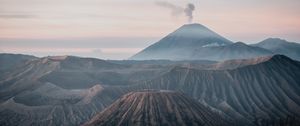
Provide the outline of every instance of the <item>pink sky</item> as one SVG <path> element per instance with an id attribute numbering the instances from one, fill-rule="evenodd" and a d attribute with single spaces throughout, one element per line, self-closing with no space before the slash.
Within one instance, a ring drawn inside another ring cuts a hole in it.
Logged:
<path id="1" fill-rule="evenodd" d="M 0 0 L 0 51 L 11 50 L 15 48 L 23 49 L 26 48 L 14 43 L 14 47 L 4 47 L 8 45 L 4 40 L 8 38 L 13 39 L 18 38 L 21 44 L 23 39 L 63 39 L 116 37 L 131 38 L 137 37 L 140 38 L 154 38 L 155 41 L 168 34 L 187 22 L 185 15 L 173 16 L 170 15 L 170 10 L 156 5 L 157 0 L 149 0 L 145 1 L 135 0 L 75 0 L 22 0 Z M 222 1 L 218 0 L 159 0 L 157 1 L 169 2 L 179 6 L 184 6 L 188 3 L 194 3 L 196 7 L 194 14 L 194 22 L 200 23 L 210 28 L 216 32 L 233 41 L 242 41 L 248 43 L 255 43 L 270 37 L 277 37 L 296 42 L 300 42 L 300 0 L 253 0 L 249 1 L 231 0 Z M 141 41 L 141 46 L 130 49 L 126 45 L 129 40 L 123 40 L 125 41 L 115 42 L 116 48 L 123 50 L 128 48 L 128 56 L 134 53 L 132 50 L 136 51 L 143 48 L 157 41 L 150 42 L 146 39 Z M 102 47 L 95 47 L 104 50 L 106 49 Z M 33 45 L 32 49 L 37 48 Z M 66 45 L 62 45 L 62 49 Z"/>

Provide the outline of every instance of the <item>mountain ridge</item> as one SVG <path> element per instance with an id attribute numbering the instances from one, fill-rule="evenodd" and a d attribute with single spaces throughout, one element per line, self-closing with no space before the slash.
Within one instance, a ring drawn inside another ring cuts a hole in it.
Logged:
<path id="1" fill-rule="evenodd" d="M 256 117 L 252 116 L 254 115 L 260 118 L 273 121 L 279 118 L 285 118 L 294 116 L 298 119 L 300 116 L 300 93 L 296 90 L 300 90 L 300 81 L 297 76 L 300 76 L 300 62 L 291 59 L 285 56 L 277 55 L 263 62 L 234 69 L 224 70 L 200 70 L 191 68 L 177 67 L 174 68 L 159 78 L 153 79 L 137 85 L 131 85 L 134 87 L 129 87 L 125 90 L 136 89 L 152 89 L 175 90 L 180 91 L 204 104 L 221 111 L 236 119 L 243 120 L 254 121 Z"/>

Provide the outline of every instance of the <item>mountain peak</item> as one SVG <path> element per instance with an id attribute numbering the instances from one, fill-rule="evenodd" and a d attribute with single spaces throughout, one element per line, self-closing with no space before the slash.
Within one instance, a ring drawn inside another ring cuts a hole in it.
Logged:
<path id="1" fill-rule="evenodd" d="M 283 39 L 279 38 L 269 38 L 267 39 L 266 39 L 258 43 L 257 45 L 268 46 L 266 45 L 274 46 L 283 44 L 288 43 L 289 43 L 289 42 Z"/>
<path id="2" fill-rule="evenodd" d="M 197 23 L 193 23 L 191 24 L 185 24 L 182 26 L 180 27 L 183 28 L 198 28 L 196 27 L 200 28 L 199 27 L 208 29 L 208 28 L 201 24 Z"/>
<path id="3" fill-rule="evenodd" d="M 279 60 L 279 61 L 283 60 L 287 60 L 291 61 L 292 59 L 284 55 L 279 54 L 275 54 L 277 55 L 272 55 L 274 56 L 270 57 L 270 60 Z"/>
<path id="4" fill-rule="evenodd" d="M 246 45 L 246 44 L 240 41 L 239 41 L 234 44 Z"/>
<path id="5" fill-rule="evenodd" d="M 239 47 L 248 46 L 248 45 L 242 42 L 237 42 L 233 44 L 231 44 L 231 46 L 235 46 Z"/>
<path id="6" fill-rule="evenodd" d="M 182 125 L 202 125 L 206 124 L 212 126 L 221 125 L 225 126 L 231 124 L 227 120 L 207 107 L 190 98 L 187 97 L 180 93 L 172 91 L 162 90 L 155 90 L 157 91 L 149 90 L 143 90 L 145 91 L 131 92 L 125 95 L 115 102 L 113 104 L 90 120 L 85 126 L 102 125 L 119 125 L 117 126 L 126 125 L 163 125 L 167 126 Z"/>
<path id="7" fill-rule="evenodd" d="M 280 42 L 288 42 L 284 39 L 278 38 L 268 38 L 262 41 L 267 41 Z"/>
<path id="8" fill-rule="evenodd" d="M 201 40 L 204 41 L 210 41 L 214 40 L 219 43 L 222 44 L 231 44 L 232 42 L 226 39 L 215 32 L 211 30 L 205 26 L 201 24 L 195 23 L 193 24 L 186 24 L 182 26 L 172 33 L 167 36 L 167 37 L 169 36 L 187 39 L 191 39 L 198 40 L 198 42 L 199 44 Z"/>
<path id="9" fill-rule="evenodd" d="M 196 24 L 186 24 L 182 26 L 159 41 L 148 47 L 132 57 L 130 59 L 138 60 L 153 59 L 169 59 L 174 60 L 189 59 L 190 56 L 198 49 L 204 47 L 219 46 L 232 44 L 234 42 L 232 42 L 218 34 L 201 24 L 200 24 L 194 23 Z"/>
<path id="10" fill-rule="evenodd" d="M 276 54 L 282 54 L 296 60 L 300 60 L 300 44 L 296 42 L 291 42 L 283 39 L 277 38 L 268 38 L 256 44 L 252 44 L 255 46 L 269 50 Z"/>

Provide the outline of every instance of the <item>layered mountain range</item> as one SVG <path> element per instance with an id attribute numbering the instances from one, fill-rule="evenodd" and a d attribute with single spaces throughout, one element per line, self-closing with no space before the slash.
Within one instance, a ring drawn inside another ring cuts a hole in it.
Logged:
<path id="1" fill-rule="evenodd" d="M 0 125 L 78 125 L 86 121 L 99 111 L 103 109 L 120 96 L 118 92 L 117 96 L 113 91 L 103 91 L 104 87 L 128 85 L 136 83 L 136 81 L 140 81 L 155 78 L 155 75 L 160 76 L 169 67 L 163 67 L 143 65 L 123 65 L 112 63 L 102 60 L 90 58 L 84 58 L 69 56 L 54 56 L 34 59 L 10 68 L 7 72 L 1 75 L 0 88 Z M 12 58 L 18 58 L 14 54 Z"/>
<path id="2" fill-rule="evenodd" d="M 240 42 L 234 43 L 200 24 L 189 24 L 181 27 L 158 42 L 135 55 L 129 60 L 104 60 L 92 58 L 84 58 L 72 56 L 51 56 L 39 58 L 34 56 L 11 54 L 0 54 L 0 125 L 7 126 L 15 125 L 30 126 L 36 126 L 47 125 L 51 126 L 64 125 L 69 126 L 86 124 L 87 125 L 163 125 L 231 125 L 233 121 L 235 125 L 253 125 L 262 126 L 282 124 L 295 125 L 300 123 L 300 78 L 299 44 L 290 42 L 280 39 L 268 39 L 257 44 L 249 45 Z"/>
<path id="3" fill-rule="evenodd" d="M 292 117 L 296 119 L 300 117 L 300 82 L 299 78 L 300 74 L 300 63 L 285 56 L 281 55 L 275 55 L 250 59 L 234 60 L 208 64 L 206 61 L 202 62 L 190 62 L 168 61 L 169 65 L 165 62 L 161 62 L 157 61 L 155 64 L 143 63 L 143 61 L 135 62 L 114 61 L 112 62 L 98 59 L 74 57 L 70 56 L 46 57 L 28 61 L 22 65 L 10 69 L 11 72 L 7 73 L 1 77 L 0 86 L 0 91 L 1 101 L 0 108 L 0 125 L 77 125 L 82 124 L 90 119 L 97 113 L 105 109 L 116 100 L 126 93 L 148 89 L 167 90 L 178 91 L 195 100 L 226 118 L 232 118 L 237 120 L 242 124 L 262 124 L 262 120 L 272 121 Z"/>

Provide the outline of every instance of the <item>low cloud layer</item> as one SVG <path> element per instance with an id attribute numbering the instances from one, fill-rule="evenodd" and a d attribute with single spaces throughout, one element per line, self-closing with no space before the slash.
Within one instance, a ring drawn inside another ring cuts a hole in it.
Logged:
<path id="1" fill-rule="evenodd" d="M 103 59 L 117 59 L 121 60 L 126 59 L 140 51 L 145 47 L 149 46 L 151 43 L 159 40 L 159 38 L 117 38 L 91 38 L 90 39 L 86 38 L 64 39 L 0 39 L 0 53 L 10 53 L 25 54 L 34 55 L 39 57 L 61 55 L 69 55 L 85 57 L 91 57 Z"/>
<path id="2" fill-rule="evenodd" d="M 12 19 L 17 18 L 25 19 L 28 18 L 34 18 L 38 17 L 34 15 L 22 14 L 0 14 L 0 18 Z"/>

